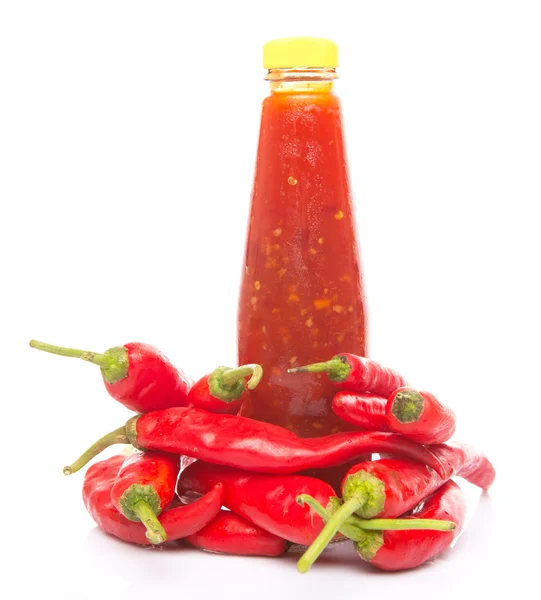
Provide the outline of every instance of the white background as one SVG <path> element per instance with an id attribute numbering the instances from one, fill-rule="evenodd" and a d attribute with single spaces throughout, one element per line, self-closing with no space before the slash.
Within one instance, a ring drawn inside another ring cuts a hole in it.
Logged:
<path id="1" fill-rule="evenodd" d="M 539 2 L 513 1 L 260 2 L 12 1 L 0 4 L 0 172 L 1 358 L 2 536 L 8 555 L 2 586 L 14 585 L 7 597 L 63 598 L 71 600 L 117 598 L 295 598 L 363 597 L 446 598 L 513 591 L 527 598 L 536 596 L 528 556 L 539 556 L 537 523 L 539 478 L 537 452 L 540 393 L 539 205 L 541 198 L 541 14 Z M 433 391 L 458 412 L 457 438 L 485 450 L 498 468 L 498 481 L 487 496 L 467 484 L 470 524 L 453 549 L 429 565 L 412 572 L 390 575 L 377 572 L 357 560 L 349 544 L 324 556 L 306 576 L 295 572 L 295 557 L 274 560 L 216 556 L 182 548 L 172 552 L 136 549 L 104 535 L 95 528 L 79 499 L 83 473 L 65 479 L 60 469 L 96 438 L 124 422 L 129 414 L 106 394 L 97 368 L 82 362 L 39 354 L 26 346 L 31 338 L 98 351 L 133 340 L 153 343 L 196 378 L 220 364 L 236 364 L 236 306 L 262 99 L 267 90 L 260 58 L 263 42 L 286 35 L 321 35 L 337 41 L 342 55 L 338 91 L 342 99 L 370 319 L 370 355 L 404 373 L 413 384 Z"/>

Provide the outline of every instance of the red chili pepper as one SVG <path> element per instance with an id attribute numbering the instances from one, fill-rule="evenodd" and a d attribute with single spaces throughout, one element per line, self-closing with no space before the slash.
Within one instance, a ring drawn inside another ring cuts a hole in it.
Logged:
<path id="1" fill-rule="evenodd" d="M 404 387 L 396 390 L 391 394 L 386 405 L 385 416 L 389 430 L 399 433 L 414 441 L 424 444 L 439 444 L 445 442 L 451 438 L 455 431 L 456 425 L 456 417 L 454 412 L 445 406 L 431 393 Z"/>
<path id="2" fill-rule="evenodd" d="M 221 510 L 217 517 L 208 525 L 191 536 L 186 537 L 186 541 L 198 548 L 213 552 L 249 556 L 262 556 L 275 557 L 284 554 L 289 546 L 289 542 L 257 526 L 231 511 Z"/>
<path id="3" fill-rule="evenodd" d="M 353 517 L 348 518 L 346 535 L 352 539 L 357 553 L 365 560 L 382 570 L 398 570 L 412 568 L 425 562 L 449 547 L 461 531 L 465 520 L 466 506 L 464 495 L 458 485 L 450 480 L 444 484 L 432 495 L 425 500 L 411 516 L 405 516 L 401 519 L 374 519 L 367 521 Z M 298 570 L 302 573 L 306 572 L 317 558 L 325 546 L 319 537 L 298 561 Z M 323 518 L 332 532 L 336 527 L 336 516 L 340 509 L 334 508 L 335 512 L 328 511 L 316 502 L 310 502 L 314 512 Z M 395 522 L 396 526 L 378 529 L 380 522 Z"/>
<path id="4" fill-rule="evenodd" d="M 205 493 L 220 481 L 224 486 L 224 506 L 251 522 L 271 533 L 295 543 L 309 545 L 314 541 L 323 527 L 323 521 L 318 517 L 313 517 L 309 508 L 299 506 L 295 500 L 299 494 L 310 494 L 325 506 L 336 493 L 328 484 L 317 479 L 300 475 L 270 475 L 253 473 L 233 468 L 209 464 L 198 460 L 182 471 L 178 481 L 177 492 L 181 498 L 186 491 Z"/>
<path id="5" fill-rule="evenodd" d="M 399 570 L 413 568 L 431 559 L 448 548 L 462 530 L 466 514 L 466 503 L 464 495 L 459 486 L 451 480 L 446 483 L 427 499 L 419 510 L 410 519 L 444 519 L 453 521 L 457 527 L 451 531 L 423 531 L 415 530 L 372 532 L 364 531 L 364 538 L 355 542 L 355 548 L 359 556 L 377 568 L 384 570 Z"/>
<path id="6" fill-rule="evenodd" d="M 122 455 L 117 455 L 92 465 L 86 472 L 83 487 L 83 497 L 84 503 L 89 513 L 99 527 L 107 533 L 127 542 L 143 545 L 151 545 L 146 536 L 147 530 L 143 524 L 128 520 L 117 510 L 111 498 L 111 492 L 121 467 L 126 457 Z M 193 534 L 203 528 L 213 520 L 221 509 L 223 498 L 223 486 L 219 483 L 205 495 L 189 505 L 166 509 L 161 515 L 161 522 L 169 541 L 177 540 Z"/>
<path id="7" fill-rule="evenodd" d="M 485 490 L 489 489 L 495 480 L 496 472 L 494 466 L 484 454 L 477 451 L 470 445 L 457 442 L 448 442 L 448 443 L 432 446 L 431 449 L 441 462 L 445 470 L 445 481 L 456 475 L 477 486 Z"/>
<path id="8" fill-rule="evenodd" d="M 494 481 L 495 471 L 493 466 L 485 455 L 476 451 L 471 445 L 453 443 L 430 447 L 432 452 L 438 457 L 446 470 L 443 478 L 433 470 L 415 460 L 392 458 L 385 458 L 358 464 L 349 470 L 341 485 L 342 496 L 345 501 L 350 500 L 352 506 L 358 503 L 359 507 L 352 511 L 364 518 L 383 517 L 392 518 L 405 513 L 438 488 L 447 480 L 456 475 L 484 489 L 488 489 Z"/>
<path id="9" fill-rule="evenodd" d="M 253 390 L 261 380 L 263 373 L 262 366 L 255 364 L 250 364 L 233 369 L 226 367 L 219 367 L 209 374 L 204 376 L 193 385 L 188 395 L 186 406 L 205 409 L 210 412 L 236 414 L 239 410 L 242 403 L 242 396 L 246 389 Z M 249 375 L 250 379 L 245 386 L 245 379 Z"/>
<path id="10" fill-rule="evenodd" d="M 32 340 L 30 346 L 39 350 L 59 355 L 78 358 L 95 364 L 100 367 L 105 386 L 110 395 L 129 409 L 139 413 L 144 413 L 176 406 L 185 406 L 192 381 L 183 371 L 176 369 L 160 351 L 152 346 L 140 343 L 129 343 L 122 346 L 110 348 L 102 354 L 55 346 Z"/>
<path id="11" fill-rule="evenodd" d="M 159 544 L 167 539 L 165 531 L 157 517 L 170 503 L 174 496 L 176 483 L 179 471 L 179 456 L 158 452 L 148 452 L 134 451 L 124 462 L 119 472 L 111 491 L 111 498 L 115 506 L 128 520 L 141 522 L 146 526 L 148 540 L 154 544 Z"/>
<path id="12" fill-rule="evenodd" d="M 425 391 L 420 392 L 410 388 L 401 387 L 391 393 L 389 397 L 385 398 L 366 393 L 339 392 L 334 396 L 332 406 L 335 413 L 344 420 L 364 429 L 399 433 L 412 440 L 424 444 L 438 444 L 449 440 L 455 432 L 456 420 L 454 412 L 440 403 L 436 397 L 430 393 Z"/>
<path id="13" fill-rule="evenodd" d="M 363 429 L 379 431 L 389 431 L 385 414 L 387 402 L 387 398 L 368 393 L 356 393 L 345 391 L 340 391 L 333 398 L 332 405 L 333 411 L 342 419 L 354 425 Z"/>
<path id="14" fill-rule="evenodd" d="M 323 372 L 327 373 L 330 380 L 344 390 L 359 392 L 371 392 L 376 395 L 388 397 L 395 389 L 408 385 L 406 380 L 395 371 L 381 365 L 373 360 L 348 353 L 343 353 L 333 357 L 328 361 L 299 367 L 287 370 L 289 373 L 306 372 L 319 373 Z"/>
<path id="15" fill-rule="evenodd" d="M 431 448 L 445 468 L 446 474 L 444 478 L 428 467 L 414 460 L 387 458 L 360 463 L 352 468 L 343 480 L 341 488 L 343 503 L 333 516 L 333 522 L 326 525 L 318 537 L 317 546 L 319 553 L 328 544 L 338 530 L 342 531 L 342 524 L 354 513 L 363 519 L 371 519 L 375 517 L 388 519 L 402 515 L 413 508 L 454 475 L 460 476 L 472 483 L 486 489 L 492 484 L 495 476 L 494 467 L 484 455 L 475 451 L 471 446 L 463 444 L 442 444 Z"/>
<path id="16" fill-rule="evenodd" d="M 410 441 L 398 434 L 379 432 L 344 432 L 318 438 L 300 438 L 285 428 L 247 418 L 231 415 L 210 413 L 201 409 L 177 407 L 133 417 L 123 426 L 101 438 L 71 465 L 64 468 L 64 474 L 68 475 L 78 470 L 105 448 L 116 443 L 130 443 L 139 449 L 156 450 L 197 458 L 208 462 L 230 466 L 261 473 L 294 473 L 310 468 L 324 468 L 339 465 L 366 453 L 386 453 L 413 458 L 429 465 L 444 476 L 444 469 L 430 449 Z"/>

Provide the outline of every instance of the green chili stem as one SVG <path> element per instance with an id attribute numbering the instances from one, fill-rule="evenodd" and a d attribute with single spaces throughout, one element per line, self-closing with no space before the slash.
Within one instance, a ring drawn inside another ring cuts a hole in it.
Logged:
<path id="1" fill-rule="evenodd" d="M 251 377 L 247 384 L 248 390 L 253 390 L 259 383 L 263 375 L 263 370 L 261 366 L 257 364 L 250 364 L 227 370 L 222 373 L 222 379 L 225 385 L 230 385 L 236 383 L 245 377 L 250 376 Z"/>
<path id="2" fill-rule="evenodd" d="M 396 394 L 391 405 L 391 411 L 394 417 L 401 423 L 411 423 L 416 422 L 420 419 L 424 409 L 424 398 L 420 393 L 412 389 L 404 389 Z"/>
<path id="3" fill-rule="evenodd" d="M 73 463 L 63 468 L 64 475 L 69 475 L 76 472 L 86 465 L 89 461 L 100 453 L 106 448 L 114 444 L 129 444 L 130 441 L 126 433 L 126 427 L 123 426 L 107 434 L 101 438 L 91 446 Z"/>
<path id="4" fill-rule="evenodd" d="M 394 518 L 388 519 L 383 518 L 363 519 L 355 515 L 351 515 L 344 523 L 339 531 L 348 537 L 352 537 L 346 531 L 354 532 L 356 528 L 367 530 L 413 530 L 418 529 L 442 531 L 450 531 L 456 529 L 456 524 L 452 521 L 433 519 L 419 519 L 414 517 L 405 519 Z M 307 494 L 304 494 L 297 497 L 297 501 L 308 504 L 326 523 L 330 518 L 333 515 L 327 510 L 316 500 Z"/>
<path id="5" fill-rule="evenodd" d="M 308 372 L 315 373 L 319 373 L 326 372 L 330 380 L 334 382 L 340 382 L 346 380 L 351 370 L 351 366 L 345 357 L 341 355 L 338 355 L 325 362 L 321 362 L 289 369 L 288 373 Z"/>
<path id="6" fill-rule="evenodd" d="M 167 535 L 163 527 L 149 504 L 144 500 L 139 500 L 132 508 L 133 512 L 137 515 L 147 530 L 146 535 L 147 539 L 153 544 L 159 544 L 167 540 Z"/>
<path id="7" fill-rule="evenodd" d="M 327 523 L 316 539 L 300 558 L 297 564 L 298 571 L 301 573 L 307 572 L 342 526 L 344 521 L 362 506 L 362 499 L 352 497 L 347 500 L 329 519 Z"/>
<path id="8" fill-rule="evenodd" d="M 29 344 L 31 347 L 42 351 L 58 355 L 69 357 L 79 358 L 88 362 L 90 362 L 106 369 L 111 366 L 111 358 L 103 354 L 69 348 L 62 347 L 49 344 L 35 340 L 31 340 Z"/>
<path id="9" fill-rule="evenodd" d="M 332 365 L 328 365 L 331 361 L 321 362 L 289 369 L 288 369 L 287 373 L 309 372 L 313 373 L 328 372 L 332 369 Z"/>
<path id="10" fill-rule="evenodd" d="M 452 521 L 433 519 L 417 519 L 413 518 L 401 519 L 372 519 L 366 520 L 360 519 L 354 522 L 362 529 L 367 530 L 389 531 L 396 530 L 419 530 L 450 531 L 456 529 L 456 524 Z"/>
<path id="11" fill-rule="evenodd" d="M 302 494 L 297 497 L 297 502 L 302 505 L 306 504 L 327 523 L 331 517 L 331 513 L 327 510 L 313 497 L 307 494 Z M 340 533 L 353 540 L 359 539 L 358 527 L 355 526 L 354 522 L 361 519 L 353 515 L 351 516 L 343 522 L 339 529 Z"/>

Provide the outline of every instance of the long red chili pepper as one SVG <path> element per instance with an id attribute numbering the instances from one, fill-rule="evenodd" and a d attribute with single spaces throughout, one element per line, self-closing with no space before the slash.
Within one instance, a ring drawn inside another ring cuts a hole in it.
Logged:
<path id="1" fill-rule="evenodd" d="M 439 444 L 445 442 L 451 438 L 455 431 L 456 425 L 456 417 L 454 412 L 449 408 L 445 406 L 431 393 L 404 387 L 396 390 L 390 395 L 386 407 L 385 414 L 387 425 L 390 430 L 401 434 L 416 442 L 424 444 Z"/>
<path id="2" fill-rule="evenodd" d="M 60 347 L 32 340 L 30 346 L 39 350 L 59 355 L 83 359 L 100 367 L 105 387 L 110 395 L 129 409 L 139 413 L 144 413 L 176 406 L 185 406 L 192 381 L 184 372 L 174 367 L 166 356 L 152 346 L 140 343 L 128 343 L 123 346 L 113 347 L 101 354 L 92 352 Z"/>
<path id="3" fill-rule="evenodd" d="M 262 556 L 275 557 L 284 554 L 290 545 L 287 541 L 257 526 L 231 511 L 221 510 L 217 517 L 206 527 L 185 538 L 185 541 L 198 548 L 213 552 L 249 556 Z"/>
<path id="4" fill-rule="evenodd" d="M 166 532 L 157 517 L 170 503 L 174 496 L 176 483 L 179 471 L 179 456 L 158 452 L 148 452 L 134 451 L 124 462 L 119 472 L 111 491 L 111 498 L 116 508 L 129 520 L 142 522 L 147 530 L 147 539 L 154 544 L 159 544 L 167 539 Z"/>
<path id="5" fill-rule="evenodd" d="M 117 455 L 90 466 L 85 475 L 83 486 L 83 497 L 84 503 L 89 513 L 96 523 L 103 531 L 124 541 L 142 545 L 151 545 L 146 536 L 147 530 L 143 524 L 128 520 L 116 509 L 111 498 L 111 491 L 126 456 L 122 455 Z M 215 518 L 221 509 L 223 498 L 223 486 L 219 483 L 205 495 L 189 505 L 166 509 L 161 515 L 161 522 L 169 541 L 177 540 L 193 534 L 203 528 Z"/>
<path id="6" fill-rule="evenodd" d="M 325 506 L 336 493 L 328 484 L 317 479 L 300 475 L 271 475 L 249 472 L 233 468 L 210 464 L 198 460 L 182 471 L 177 484 L 177 493 L 181 498 L 186 491 L 205 493 L 220 481 L 224 486 L 224 506 L 258 526 L 271 533 L 295 543 L 308 545 L 314 541 L 323 527 L 323 521 L 318 517 L 314 517 L 308 508 L 297 504 L 296 499 L 299 494 L 310 494 Z"/>
<path id="7" fill-rule="evenodd" d="M 210 412 L 236 414 L 239 410 L 242 403 L 242 396 L 246 389 L 253 390 L 261 380 L 263 373 L 262 366 L 255 364 L 241 366 L 234 369 L 226 367 L 219 367 L 209 374 L 204 376 L 193 385 L 188 395 L 186 406 L 205 409 Z M 251 377 L 246 385 L 244 379 L 249 376 Z"/>
<path id="8" fill-rule="evenodd" d="M 323 468 L 342 464 L 360 455 L 370 452 L 381 452 L 413 458 L 427 464 L 443 475 L 444 471 L 439 461 L 428 448 L 410 441 L 397 434 L 381 432 L 344 432 L 318 438 L 300 438 L 285 428 L 247 418 L 231 415 L 210 413 L 201 409 L 177 407 L 133 417 L 125 425 L 101 438 L 71 465 L 64 468 L 64 473 L 68 475 L 78 470 L 105 448 L 116 443 L 130 443 L 140 449 L 156 450 L 189 456 L 213 463 L 264 473 L 294 473 L 310 468 Z"/>
<path id="9" fill-rule="evenodd" d="M 318 547 L 320 551 L 334 536 L 337 530 L 341 530 L 341 523 L 354 513 L 363 519 L 382 518 L 392 518 L 404 514 L 440 487 L 443 483 L 455 474 L 484 489 L 488 489 L 495 479 L 495 469 L 485 455 L 475 451 L 471 446 L 463 444 L 442 444 L 431 448 L 444 466 L 446 474 L 443 478 L 432 469 L 414 460 L 387 458 L 361 463 L 351 468 L 343 481 L 341 488 L 342 498 L 344 502 L 334 516 L 332 525 L 327 524 L 318 537 Z"/>
<path id="10" fill-rule="evenodd" d="M 396 389 L 407 385 L 406 380 L 395 371 L 367 358 L 348 353 L 343 353 L 333 357 L 328 361 L 299 367 L 287 370 L 289 373 L 306 372 L 319 373 L 323 372 L 328 373 L 329 380 L 344 390 L 359 392 L 367 392 L 386 397 Z"/>
<path id="11" fill-rule="evenodd" d="M 437 444 L 445 442 L 451 438 L 455 431 L 456 419 L 454 412 L 440 403 L 434 395 L 425 391 L 417 391 L 410 388 L 402 387 L 392 392 L 388 398 L 381 397 L 366 393 L 339 392 L 334 396 L 332 406 L 335 413 L 344 420 L 364 429 L 399 433 L 412 440 L 424 444 Z"/>
<path id="12" fill-rule="evenodd" d="M 366 528 L 365 523 L 371 523 L 377 526 L 379 519 L 364 521 L 352 517 L 348 520 L 347 536 L 354 540 L 354 545 L 359 556 L 374 566 L 384 570 L 398 570 L 416 567 L 437 555 L 448 547 L 462 530 L 466 513 L 465 497 L 457 484 L 450 480 L 441 486 L 434 494 L 427 498 L 413 515 L 395 521 L 403 523 L 410 523 L 413 527 L 381 530 Z M 306 572 L 317 558 L 324 547 L 319 547 L 319 539 L 300 558 L 297 567 L 301 573 Z M 311 508 L 327 522 L 326 526 L 331 526 L 338 511 L 334 512 L 329 511 L 317 503 L 311 503 Z M 426 527 L 425 524 L 439 523 L 441 527 Z"/>

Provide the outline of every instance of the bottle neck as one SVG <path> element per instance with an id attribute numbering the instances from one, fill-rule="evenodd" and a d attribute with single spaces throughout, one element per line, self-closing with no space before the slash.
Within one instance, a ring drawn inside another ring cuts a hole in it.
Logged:
<path id="1" fill-rule="evenodd" d="M 285 69 L 269 69 L 265 79 L 270 82 L 270 88 L 272 93 L 328 93 L 332 92 L 333 86 L 333 82 L 338 76 L 334 68 L 289 68 Z"/>

